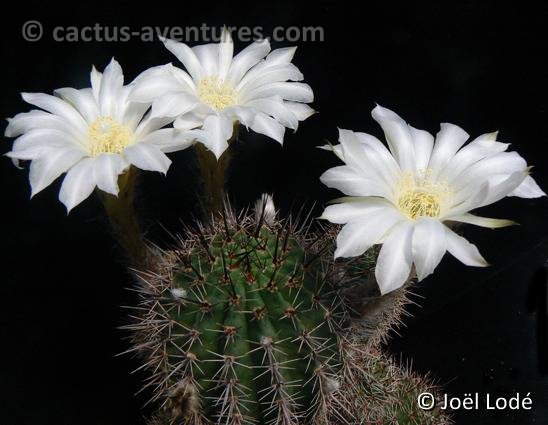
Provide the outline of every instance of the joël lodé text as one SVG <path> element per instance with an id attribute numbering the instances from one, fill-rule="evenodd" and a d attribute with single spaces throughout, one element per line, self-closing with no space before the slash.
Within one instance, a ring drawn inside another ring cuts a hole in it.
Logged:
<path id="1" fill-rule="evenodd" d="M 441 409 L 446 410 L 446 409 L 457 410 L 477 410 L 481 409 L 492 410 L 531 410 L 533 402 L 529 391 L 525 396 L 519 393 L 509 396 L 495 396 L 491 394 L 467 393 L 462 396 L 450 396 L 446 394 L 443 397 Z"/>

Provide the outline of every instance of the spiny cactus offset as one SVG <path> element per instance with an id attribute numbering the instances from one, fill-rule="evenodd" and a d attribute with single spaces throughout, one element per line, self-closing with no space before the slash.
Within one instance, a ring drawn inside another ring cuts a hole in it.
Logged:
<path id="1" fill-rule="evenodd" d="M 262 215 L 258 222 L 249 218 L 225 215 L 223 220 L 214 220 L 210 226 L 186 234 L 179 249 L 161 254 L 163 264 L 155 274 L 143 275 L 142 300 L 140 322 L 131 327 L 137 331 L 137 350 L 146 353 L 148 366 L 154 371 L 150 383 L 154 388 L 155 398 L 163 400 L 163 412 L 156 420 L 179 424 L 223 423 L 232 424 L 255 423 L 281 425 L 308 423 L 325 423 L 329 404 L 336 400 L 341 362 L 339 334 L 349 317 L 341 296 L 341 290 L 333 285 L 333 266 L 331 254 L 323 255 L 332 242 L 321 237 L 308 238 L 288 221 L 267 224 Z"/>

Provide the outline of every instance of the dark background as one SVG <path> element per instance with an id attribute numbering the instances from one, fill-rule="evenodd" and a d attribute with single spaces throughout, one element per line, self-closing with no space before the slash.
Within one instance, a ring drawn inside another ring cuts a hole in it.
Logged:
<path id="1" fill-rule="evenodd" d="M 341 1 L 307 4 L 247 4 L 180 1 L 172 4 L 162 2 L 101 5 L 94 1 L 56 8 L 51 4 L 22 3 L 19 9 L 2 13 L 2 96 L 0 116 L 7 117 L 30 108 L 20 100 L 19 91 L 49 92 L 62 86 L 87 87 L 91 63 L 102 69 L 113 55 L 121 62 L 128 81 L 148 67 L 175 60 L 158 42 L 52 42 L 51 31 L 56 26 L 128 25 L 135 29 L 144 25 L 183 26 L 200 25 L 261 26 L 267 35 L 276 26 L 323 26 L 325 42 L 273 43 L 273 47 L 300 45 L 294 61 L 316 93 L 315 108 L 321 112 L 301 124 L 298 133 L 286 135 L 284 148 L 260 136 L 243 134 L 228 186 L 238 205 L 245 205 L 264 191 L 271 191 L 284 212 L 317 202 L 317 214 L 324 202 L 338 195 L 319 184 L 318 175 L 337 163 L 330 154 L 314 149 L 326 139 L 336 142 L 337 126 L 381 135 L 369 113 L 376 102 L 395 110 L 416 127 L 438 132 L 440 122 L 449 121 L 463 126 L 472 136 L 499 129 L 501 138 L 536 166 L 533 174 L 543 189 L 548 189 L 546 88 L 548 79 L 546 37 L 547 7 L 521 2 L 505 5 L 495 2 L 462 1 L 452 5 L 408 5 L 365 2 L 361 10 Z M 0 165 L 2 188 L 2 281 L 0 285 L 0 384 L 3 391 L 0 424 L 13 425 L 115 425 L 144 423 L 146 394 L 136 395 L 143 375 L 128 373 L 139 364 L 128 356 L 114 357 L 128 347 L 117 327 L 125 321 L 126 312 L 118 306 L 135 302 L 132 293 L 124 289 L 132 282 L 113 243 L 98 200 L 92 196 L 68 216 L 57 199 L 58 181 L 30 202 L 27 172 L 16 170 L 6 158 Z M 418 285 L 412 315 L 387 348 L 420 373 L 430 372 L 450 395 L 477 392 L 505 396 L 530 393 L 534 407 L 531 412 L 460 412 L 455 415 L 456 424 L 548 424 L 548 363 L 545 262 L 548 258 L 548 200 L 508 199 L 483 210 L 482 215 L 514 219 L 522 225 L 497 231 L 467 226 L 463 234 L 478 245 L 492 266 L 486 269 L 466 268 L 448 255 L 434 275 Z M 140 181 L 140 209 L 151 239 L 163 244 L 168 238 L 161 226 L 177 233 L 180 219 L 190 220 L 195 211 L 198 181 L 191 151 L 171 155 L 174 163 L 166 178 L 147 172 Z M 32 18 L 44 24 L 44 38 L 35 44 L 22 40 L 21 25 Z M 5 139 L 0 153 L 8 152 L 11 143 Z"/>

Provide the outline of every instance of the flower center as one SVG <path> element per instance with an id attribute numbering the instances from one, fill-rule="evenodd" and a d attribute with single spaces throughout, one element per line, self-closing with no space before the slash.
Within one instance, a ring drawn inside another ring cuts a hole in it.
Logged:
<path id="1" fill-rule="evenodd" d="M 397 205 L 401 212 L 412 220 L 415 220 L 421 217 L 439 217 L 442 211 L 442 207 L 449 192 L 449 189 L 445 183 L 434 181 L 429 178 L 429 173 L 427 169 L 421 176 L 417 177 L 410 175 L 404 175 L 399 184 L 397 191 Z"/>
<path id="2" fill-rule="evenodd" d="M 89 126 L 88 131 L 89 148 L 91 156 L 97 156 L 103 153 L 120 153 L 133 142 L 134 138 L 133 132 L 126 126 L 118 123 L 111 116 L 103 116 L 105 117 L 100 117 Z"/>
<path id="3" fill-rule="evenodd" d="M 198 85 L 198 95 L 204 103 L 219 111 L 227 107 L 237 103 L 237 93 L 233 86 L 214 76 L 202 78 Z"/>

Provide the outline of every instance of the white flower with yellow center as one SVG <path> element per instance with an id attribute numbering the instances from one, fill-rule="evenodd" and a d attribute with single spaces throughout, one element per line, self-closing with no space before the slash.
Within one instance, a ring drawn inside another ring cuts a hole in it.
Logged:
<path id="1" fill-rule="evenodd" d="M 190 130 L 188 134 L 203 144 L 219 158 L 228 146 L 228 141 L 232 135 L 234 122 L 238 122 L 258 133 L 264 134 L 283 144 L 285 128 L 296 130 L 299 122 L 315 113 L 306 103 L 313 102 L 313 92 L 307 84 L 300 83 L 304 76 L 291 62 L 296 48 L 281 48 L 271 52 L 268 40 L 255 42 L 233 57 L 233 42 L 228 31 L 224 30 L 221 42 L 190 47 L 185 44 L 162 38 L 167 49 L 174 54 L 185 67 L 187 72 L 170 64 L 152 68 L 142 74 L 130 96 L 132 100 L 143 102 L 153 102 L 152 113 L 154 117 L 171 117 L 175 119 L 174 127 L 181 130 Z"/>
<path id="2" fill-rule="evenodd" d="M 103 191 L 114 195 L 118 194 L 118 175 L 122 173 L 131 165 L 146 170 L 166 173 L 171 162 L 164 153 L 186 148 L 191 144 L 180 132 L 172 128 L 161 129 L 173 119 L 152 117 L 147 111 L 151 104 L 131 102 L 128 98 L 131 86 L 125 86 L 121 66 L 113 59 L 102 74 L 93 68 L 91 74 L 91 88 L 82 89 L 64 88 L 55 91 L 55 96 L 39 93 L 23 93 L 22 97 L 27 102 L 42 109 L 19 114 L 10 120 L 5 133 L 6 137 L 17 137 L 11 151 L 7 155 L 16 161 L 31 160 L 29 177 L 33 196 L 49 185 L 62 174 L 67 172 L 60 190 L 59 198 L 69 211 L 89 196 L 96 186 Z"/>
<path id="3" fill-rule="evenodd" d="M 375 271 L 377 281 L 383 294 L 401 287 L 408 278 L 414 264 L 419 281 L 433 272 L 447 250 L 464 264 L 471 266 L 487 266 L 486 262 L 475 246 L 446 226 L 444 222 L 462 222 L 490 228 L 496 228 L 511 225 L 511 221 L 481 217 L 468 213 L 473 209 L 493 203 L 507 196 L 533 198 L 545 195 L 528 173 L 529 169 L 524 159 L 515 152 L 505 152 L 509 145 L 496 141 L 496 133 L 485 134 L 466 144 L 469 135 L 457 125 L 443 123 L 436 139 L 428 132 L 411 127 L 391 110 L 378 106 L 372 110 L 372 116 L 383 129 L 389 149 L 380 141 L 371 135 L 340 129 L 340 144 L 330 147 L 345 164 L 328 170 L 320 178 L 323 183 L 348 195 L 325 209 L 321 218 L 344 225 L 337 237 L 336 257 L 357 257 L 376 244 L 382 244 Z"/>

